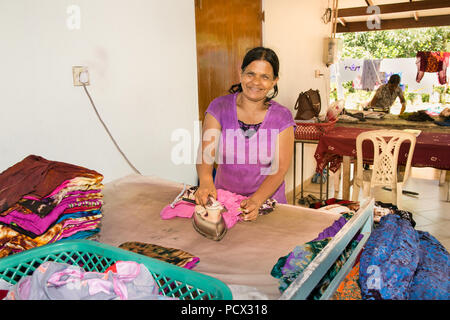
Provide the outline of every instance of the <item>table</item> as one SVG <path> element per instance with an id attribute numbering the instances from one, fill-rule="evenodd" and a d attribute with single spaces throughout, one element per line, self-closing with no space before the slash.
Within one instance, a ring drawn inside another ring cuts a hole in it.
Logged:
<path id="1" fill-rule="evenodd" d="M 299 142 L 302 146 L 301 153 L 301 199 L 303 199 L 303 175 L 304 169 L 304 144 L 318 144 L 320 140 L 308 140 L 294 139 L 294 150 L 293 173 L 293 197 L 292 204 L 295 205 L 296 191 L 296 170 L 297 157 L 296 155 L 297 145 Z M 327 169 L 326 190 L 326 199 L 328 199 L 329 191 L 329 173 Z M 322 196 L 323 176 L 323 169 L 320 176 L 320 200 L 322 200 Z"/>
<path id="2" fill-rule="evenodd" d="M 350 193 L 350 159 L 356 157 L 356 138 L 361 132 L 374 129 L 351 127 L 335 127 L 326 134 L 321 137 L 314 156 L 317 162 L 316 172 L 321 172 L 328 164 L 331 171 L 336 172 L 342 163 L 343 167 L 343 199 L 349 199 Z M 450 134 L 441 132 L 423 132 L 417 137 L 415 149 L 411 165 L 415 167 L 430 167 L 442 170 L 450 170 Z M 406 150 L 408 146 L 405 144 L 400 148 L 399 163 L 406 164 Z"/>
<path id="3" fill-rule="evenodd" d="M 450 127 L 446 126 L 440 126 L 430 121 L 420 122 L 404 120 L 397 115 L 390 114 L 386 114 L 383 119 L 373 119 L 367 118 L 363 121 L 351 122 L 340 120 L 335 124 L 335 127 L 352 127 L 370 129 L 368 128 L 377 129 L 410 129 L 421 130 L 424 132 L 450 133 Z M 443 121 L 439 117 L 433 116 L 436 121 Z"/>
<path id="4" fill-rule="evenodd" d="M 280 298 L 279 281 L 271 275 L 271 270 L 278 260 L 296 247 L 314 239 L 326 228 L 330 226 L 342 216 L 338 213 L 322 212 L 318 210 L 285 204 L 278 204 L 273 212 L 259 217 L 253 222 L 239 222 L 230 229 L 221 241 L 212 241 L 202 236 L 193 228 L 191 219 L 178 217 L 167 220 L 161 219 L 160 213 L 163 208 L 173 201 L 183 188 L 183 184 L 163 179 L 156 176 L 144 176 L 133 174 L 105 184 L 103 191 L 104 199 L 102 226 L 99 236 L 99 241 L 116 247 L 127 241 L 136 241 L 155 244 L 168 248 L 177 248 L 199 257 L 200 261 L 193 270 L 216 278 L 228 285 L 237 285 L 255 288 L 272 300 Z M 354 234 L 349 232 L 352 228 L 356 232 L 355 224 L 348 221 L 344 230 L 331 245 L 327 245 L 327 251 L 338 252 L 343 247 L 332 244 L 345 238 L 353 238 Z M 309 264 L 308 268 L 322 268 L 326 265 L 313 261 Z M 305 272 L 305 277 L 310 278 L 310 273 Z M 365 209 L 364 217 L 369 217 Z"/>

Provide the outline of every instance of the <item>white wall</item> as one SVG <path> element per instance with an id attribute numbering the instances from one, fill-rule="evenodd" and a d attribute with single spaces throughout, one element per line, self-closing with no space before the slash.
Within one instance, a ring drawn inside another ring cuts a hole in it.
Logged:
<path id="1" fill-rule="evenodd" d="M 321 19 L 328 5 L 328 0 L 264 0 L 265 19 L 263 37 L 263 45 L 275 50 L 280 60 L 280 67 L 279 94 L 276 100 L 283 105 L 291 109 L 295 117 L 294 106 L 299 93 L 311 89 L 320 89 L 322 103 L 322 114 L 326 109 L 328 104 L 329 88 L 329 70 L 323 62 L 323 51 L 324 39 L 331 36 L 331 23 L 325 25 Z M 316 145 L 305 145 L 304 178 L 310 178 L 315 171 L 316 162 L 313 156 Z M 293 165 L 286 176 L 286 190 L 292 190 L 292 183 Z M 297 185 L 300 181 L 300 145 L 298 145 L 297 156 Z M 325 75 L 320 78 L 315 78 L 315 70 L 319 70 Z"/>
<path id="2" fill-rule="evenodd" d="M 72 163 L 96 170 L 103 174 L 106 182 L 133 172 L 116 149 L 98 120 L 82 87 L 73 87 L 71 66 L 82 65 L 89 67 L 91 83 L 88 89 L 102 117 L 124 152 L 141 173 L 146 175 L 155 174 L 165 179 L 196 183 L 195 164 L 175 165 L 171 160 L 171 151 L 176 143 L 170 140 L 173 130 L 183 128 L 193 135 L 195 121 L 198 116 L 194 1 L 178 0 L 163 1 L 146 0 L 0 0 L 0 71 L 0 115 L 2 131 L 0 135 L 0 172 L 32 153 L 49 159 Z M 80 29 L 71 30 L 67 24 L 75 15 L 67 10 L 72 4 L 80 8 Z"/>

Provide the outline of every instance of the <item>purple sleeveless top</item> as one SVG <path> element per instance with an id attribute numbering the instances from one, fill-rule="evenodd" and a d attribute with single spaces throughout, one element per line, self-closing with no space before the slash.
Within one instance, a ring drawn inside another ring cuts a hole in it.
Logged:
<path id="1" fill-rule="evenodd" d="M 263 121 L 256 132 L 250 136 L 244 133 L 240 128 L 237 116 L 236 98 L 237 93 L 219 97 L 213 100 L 206 111 L 212 115 L 221 125 L 221 133 L 216 160 L 218 164 L 215 179 L 215 188 L 224 189 L 245 196 L 251 196 L 259 187 L 267 176 L 276 172 L 277 168 L 275 158 L 277 135 L 287 128 L 295 124 L 290 110 L 272 100 Z M 285 181 L 280 186 L 271 197 L 281 203 L 287 203 L 285 192 Z"/>

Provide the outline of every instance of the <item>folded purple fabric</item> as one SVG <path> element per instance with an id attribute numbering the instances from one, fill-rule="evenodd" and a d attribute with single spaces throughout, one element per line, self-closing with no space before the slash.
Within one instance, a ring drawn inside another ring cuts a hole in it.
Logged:
<path id="1" fill-rule="evenodd" d="M 64 211 L 67 208 L 71 205 L 77 203 L 77 198 L 83 195 L 89 193 L 77 193 L 73 195 L 65 198 L 46 216 L 42 218 L 36 214 L 32 213 L 28 214 L 15 210 L 9 213 L 5 216 L 0 216 L 0 222 L 4 224 L 9 225 L 14 224 L 26 230 L 31 232 L 36 235 L 40 235 L 44 233 L 58 218 Z M 101 199 L 91 199 L 92 201 Z"/>
<path id="2" fill-rule="evenodd" d="M 328 227 L 321 232 L 316 239 L 312 240 L 313 241 L 317 241 L 325 239 L 325 238 L 334 237 L 346 223 L 347 221 L 344 217 L 340 217 L 337 221 L 336 219 L 333 224 L 329 227 Z"/>
<path id="3" fill-rule="evenodd" d="M 317 241 L 322 240 L 326 238 L 334 237 L 342 228 L 347 222 L 350 218 L 347 218 L 343 216 L 336 220 L 335 220 L 333 224 L 329 227 L 328 227 L 321 232 L 316 239 L 312 240 L 313 241 Z M 359 233 L 357 233 L 355 240 L 359 241 L 361 240 L 363 236 Z"/>
<path id="4" fill-rule="evenodd" d="M 63 231 L 50 240 L 49 243 L 51 243 L 70 236 L 76 233 L 83 231 L 91 230 L 97 228 L 100 222 L 101 222 L 101 218 L 98 218 L 98 219 L 86 221 L 79 222 L 73 219 L 68 219 L 64 224 Z"/>

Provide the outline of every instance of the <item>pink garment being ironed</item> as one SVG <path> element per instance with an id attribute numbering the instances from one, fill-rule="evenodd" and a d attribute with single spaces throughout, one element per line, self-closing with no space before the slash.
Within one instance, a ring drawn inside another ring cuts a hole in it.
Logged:
<path id="1" fill-rule="evenodd" d="M 248 198 L 247 197 L 237 194 L 221 189 L 217 189 L 217 199 L 228 211 L 223 213 L 222 215 L 227 228 L 229 229 L 233 227 L 236 223 L 242 219 L 239 215 L 241 214 L 240 205 L 241 201 Z M 171 219 L 176 217 L 191 218 L 194 213 L 195 209 L 195 204 L 182 200 L 175 204 L 173 209 L 169 204 L 160 212 L 160 217 L 164 220 Z"/>

